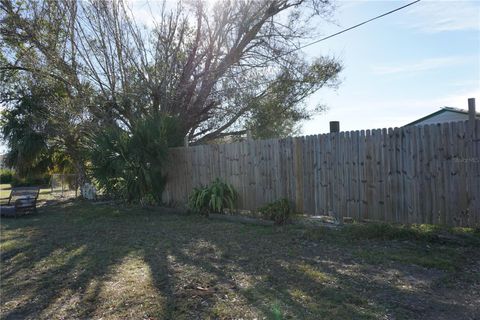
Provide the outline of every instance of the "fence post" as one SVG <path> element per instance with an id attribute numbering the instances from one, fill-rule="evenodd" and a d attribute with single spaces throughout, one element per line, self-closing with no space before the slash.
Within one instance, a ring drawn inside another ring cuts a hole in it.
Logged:
<path id="1" fill-rule="evenodd" d="M 469 129 L 471 133 L 475 133 L 476 113 L 476 111 L 475 98 L 469 98 L 468 100 L 468 104 L 469 122 Z"/>
<path id="2" fill-rule="evenodd" d="M 473 225 L 480 223 L 480 212 L 479 203 L 480 201 L 478 191 L 478 183 L 477 179 L 474 175 L 476 167 L 480 166 L 477 150 L 478 146 L 476 146 L 478 137 L 477 138 L 476 121 L 476 111 L 475 98 L 468 98 L 468 111 L 469 117 L 467 126 L 468 138 L 468 148 L 466 156 L 468 157 L 466 165 L 467 171 L 468 186 L 467 187 L 470 194 L 468 195 L 470 206 L 469 210 L 472 214 L 470 224 Z"/>
<path id="3" fill-rule="evenodd" d="M 330 133 L 339 133 L 340 131 L 340 122 L 338 121 L 330 121 Z"/>
<path id="4" fill-rule="evenodd" d="M 303 150 L 303 146 L 302 142 L 304 138 L 300 137 L 293 138 L 294 148 L 294 168 L 295 190 L 295 206 L 297 212 L 303 212 L 303 192 L 304 194 L 303 185 Z"/>

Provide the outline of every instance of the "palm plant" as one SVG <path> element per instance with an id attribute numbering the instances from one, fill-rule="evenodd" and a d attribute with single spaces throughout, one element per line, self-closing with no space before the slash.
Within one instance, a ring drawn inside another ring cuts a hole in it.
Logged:
<path id="1" fill-rule="evenodd" d="M 137 122 L 133 129 L 129 132 L 117 126 L 113 126 L 94 136 L 91 151 L 91 176 L 108 195 L 118 198 L 122 198 L 130 202 L 161 202 L 161 197 L 166 181 L 165 167 L 168 157 L 168 149 L 179 144 L 182 140 L 174 118 L 161 116 L 153 116 Z"/>

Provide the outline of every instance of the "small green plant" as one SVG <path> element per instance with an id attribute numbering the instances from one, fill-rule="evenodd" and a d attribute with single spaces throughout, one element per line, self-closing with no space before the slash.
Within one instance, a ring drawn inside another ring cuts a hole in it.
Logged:
<path id="1" fill-rule="evenodd" d="M 260 208 L 259 211 L 265 218 L 273 221 L 277 225 L 283 225 L 287 223 L 293 216 L 293 212 L 292 207 L 288 199 L 284 198 L 268 204 Z"/>
<path id="2" fill-rule="evenodd" d="M 14 175 L 14 171 L 9 169 L 0 169 L 0 183 L 3 184 L 7 184 L 11 183 Z"/>
<path id="3" fill-rule="evenodd" d="M 278 302 L 274 304 L 271 309 L 271 318 L 275 320 L 282 320 L 283 318 L 283 314 L 279 305 Z"/>
<path id="4" fill-rule="evenodd" d="M 237 198 L 237 193 L 233 187 L 233 186 L 220 180 L 218 177 L 210 185 L 202 187 L 195 188 L 189 198 L 189 205 L 190 209 L 203 215 L 208 216 L 209 212 L 218 213 L 223 213 L 224 209 L 227 208 L 233 209 Z"/>

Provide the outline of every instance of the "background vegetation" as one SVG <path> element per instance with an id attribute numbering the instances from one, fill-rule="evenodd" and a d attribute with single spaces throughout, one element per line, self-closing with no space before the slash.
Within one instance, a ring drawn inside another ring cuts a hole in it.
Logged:
<path id="1" fill-rule="evenodd" d="M 2 114 L 2 135 L 9 147 L 7 161 L 21 179 L 47 172 L 75 172 L 80 184 L 89 179 L 88 173 L 93 173 L 104 188 L 113 194 L 124 194 L 128 190 L 130 200 L 143 198 L 149 193 L 155 200 L 163 180 L 160 168 L 151 161 L 159 161 L 158 166 L 163 164 L 165 155 L 151 153 L 152 146 L 177 145 L 178 141 L 157 132 L 146 122 L 170 118 L 176 120 L 175 135 L 194 143 L 221 141 L 226 137 L 245 137 L 247 129 L 257 138 L 277 137 L 292 134 L 298 130 L 298 123 L 316 111 L 305 108 L 304 99 L 323 87 L 336 87 L 342 66 L 335 58 L 321 57 L 308 61 L 300 50 L 292 50 L 321 31 L 310 27 L 315 18 L 315 25 L 330 18 L 334 7 L 330 1 L 304 0 L 220 1 L 213 3 L 201 1 L 155 3 L 154 27 L 136 19 L 125 1 L 21 1 L 7 0 L 0 3 L 0 99 L 5 108 Z M 104 163 L 99 162 L 100 156 L 96 152 L 110 153 L 111 158 Z M 116 145 L 106 145 L 106 135 L 115 140 Z M 127 165 L 125 171 L 117 170 L 122 162 Z M 107 181 L 105 174 L 108 170 L 113 176 Z M 113 153 L 122 149 L 124 157 Z M 146 159 L 149 165 L 143 165 L 140 159 Z M 93 171 L 86 170 L 91 162 Z"/>

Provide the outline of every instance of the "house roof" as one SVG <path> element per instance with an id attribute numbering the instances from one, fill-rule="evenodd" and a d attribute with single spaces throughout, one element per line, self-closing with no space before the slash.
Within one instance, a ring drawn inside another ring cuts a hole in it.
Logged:
<path id="1" fill-rule="evenodd" d="M 444 107 L 439 110 L 428 115 L 418 119 L 412 122 L 405 125 L 406 126 L 413 125 L 421 122 L 426 120 L 443 113 L 447 112 L 451 112 L 463 114 L 468 115 L 468 110 L 450 107 Z M 480 117 L 480 113 L 476 112 L 476 117 Z"/>

